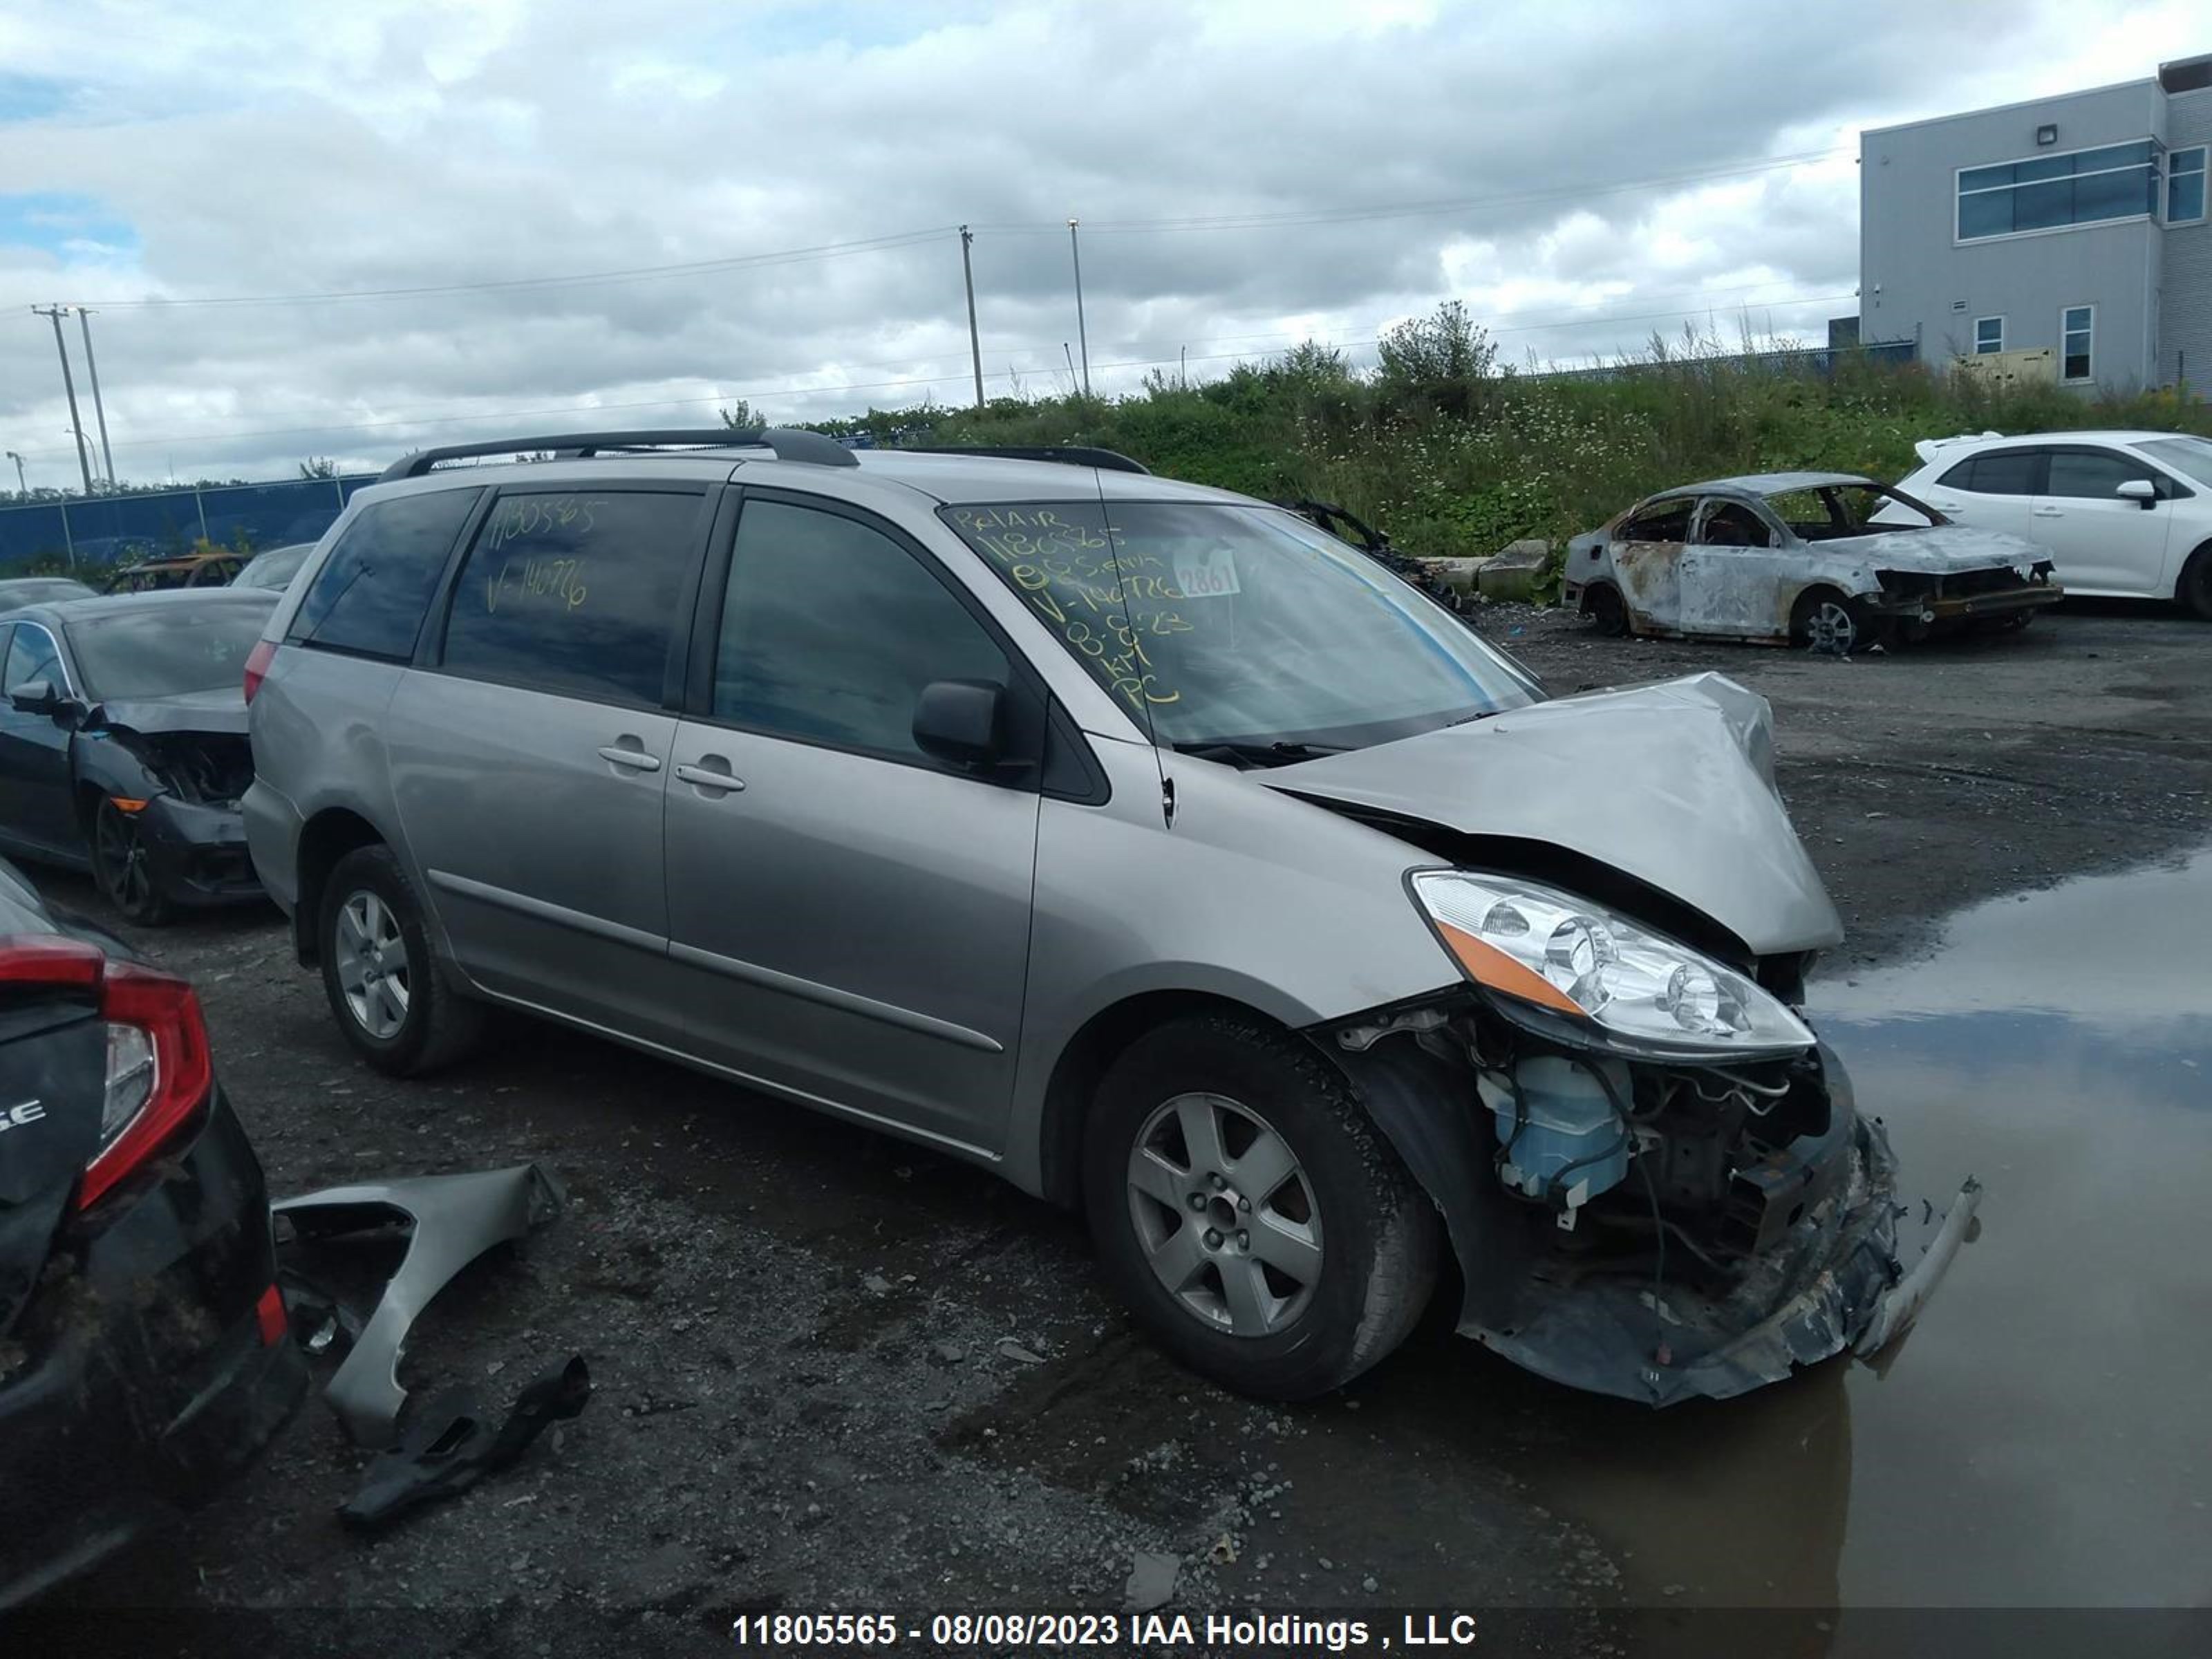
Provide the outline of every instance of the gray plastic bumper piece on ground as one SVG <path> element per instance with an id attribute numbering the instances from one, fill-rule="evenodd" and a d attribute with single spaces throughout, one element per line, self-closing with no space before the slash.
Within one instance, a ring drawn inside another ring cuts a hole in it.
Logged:
<path id="1" fill-rule="evenodd" d="M 357 1444 L 380 1449 L 392 1442 L 407 1393 L 396 1380 L 408 1333 L 422 1310 L 463 1268 L 496 1243 L 521 1238 L 559 1217 L 566 1195 L 550 1171 L 534 1163 L 501 1170 L 337 1187 L 271 1205 L 303 1243 L 404 1225 L 408 1234 L 407 1250 L 354 1346 L 324 1391 L 326 1399 Z"/>

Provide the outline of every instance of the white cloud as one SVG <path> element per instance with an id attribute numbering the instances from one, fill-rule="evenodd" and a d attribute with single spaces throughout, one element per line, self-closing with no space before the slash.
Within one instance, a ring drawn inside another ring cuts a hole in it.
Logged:
<path id="1" fill-rule="evenodd" d="M 1574 358 L 1628 349 L 1685 318 L 1812 333 L 1854 306 L 1856 172 L 1849 156 L 1675 186 L 1641 185 L 1848 146 L 1858 127 L 2142 73 L 2191 44 L 2184 8 L 1871 0 L 1851 20 L 1717 0 L 1506 7 L 1009 3 L 997 6 L 351 3 L 342 9 L 18 0 L 0 20 L 0 63 L 63 91 L 59 112 L 0 123 L 4 189 L 91 198 L 137 242 L 1 249 L 0 432 L 53 484 L 74 473 L 51 337 L 22 307 L 58 298 L 91 300 L 120 469 L 281 476 L 308 452 L 375 463 L 420 441 L 500 431 L 502 412 L 693 400 L 607 412 L 629 424 L 709 417 L 717 392 L 790 418 L 966 394 L 967 345 L 955 224 L 972 223 L 987 371 L 995 388 L 1060 381 L 1075 329 L 1064 219 L 1079 214 L 1094 382 L 1118 391 L 1187 347 L 1196 374 L 1311 332 L 1348 343 L 1457 295 L 1496 327 L 1507 356 Z M 631 281 L 283 306 L 133 307 L 124 301 L 502 283 L 817 246 L 921 229 L 934 240 L 843 256 Z M 1165 230 L 1136 224 L 1451 202 L 1475 205 L 1391 216 Z"/>

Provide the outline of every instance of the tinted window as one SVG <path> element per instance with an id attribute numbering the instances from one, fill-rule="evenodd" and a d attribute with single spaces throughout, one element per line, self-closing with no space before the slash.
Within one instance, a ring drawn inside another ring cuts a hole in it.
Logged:
<path id="1" fill-rule="evenodd" d="M 1693 503 L 1686 500 L 1660 504 L 1647 510 L 1625 526 L 1619 539 L 1626 541 L 1675 543 L 1686 541 Z"/>
<path id="2" fill-rule="evenodd" d="M 482 494 L 481 489 L 453 489 L 408 495 L 366 506 L 341 537 L 310 584 L 287 636 L 297 641 L 398 661 L 411 657 L 420 627 L 455 538 Z"/>
<path id="3" fill-rule="evenodd" d="M 244 665 L 275 605 L 275 596 L 263 592 L 234 600 L 210 596 L 211 602 L 164 604 L 82 617 L 68 623 L 67 631 L 88 698 L 118 701 L 227 689 L 241 696 Z"/>
<path id="4" fill-rule="evenodd" d="M 459 574 L 446 633 L 442 665 L 454 673 L 508 682 L 595 701 L 658 707 L 663 698 L 671 644 L 687 623 L 699 543 L 700 495 L 583 489 L 503 494 L 487 519 Z"/>
<path id="5" fill-rule="evenodd" d="M 0 691 L 9 691 L 28 682 L 44 678 L 58 691 L 65 689 L 57 652 L 49 635 L 41 628 L 19 624 L 8 645 L 3 665 L 0 665 Z"/>
<path id="6" fill-rule="evenodd" d="M 779 734 L 905 757 L 919 756 L 910 732 L 921 690 L 939 679 L 980 679 L 1009 684 L 1009 665 L 996 643 L 943 583 L 898 544 L 867 526 L 841 516 L 778 502 L 753 501 L 740 518 L 716 658 L 713 709 L 716 716 Z"/>
<path id="7" fill-rule="evenodd" d="M 2039 455 L 2033 450 L 2021 449 L 1990 453 L 1966 459 L 1945 474 L 1939 482 L 1942 487 L 1984 495 L 2030 495 L 2036 492 Z"/>
<path id="8" fill-rule="evenodd" d="M 2049 459 L 2048 480 L 2044 493 L 2051 496 L 2106 499 L 2114 497 L 2118 485 L 2126 481 L 2153 478 L 2149 470 L 2112 452 L 2079 450 L 2053 450 Z"/>

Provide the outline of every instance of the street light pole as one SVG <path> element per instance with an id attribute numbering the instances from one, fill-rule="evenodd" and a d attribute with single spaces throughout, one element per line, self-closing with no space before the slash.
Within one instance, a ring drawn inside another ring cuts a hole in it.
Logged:
<path id="1" fill-rule="evenodd" d="M 27 496 L 27 486 L 25 477 L 23 457 L 16 452 L 10 450 L 4 453 L 7 458 L 15 463 L 18 476 L 20 495 Z"/>
<path id="2" fill-rule="evenodd" d="M 1091 394 L 1088 361 L 1087 343 L 1081 280 L 1077 218 L 1070 217 L 1067 222 L 1071 240 L 1071 251 L 1073 267 L 1075 295 L 1079 323 L 1079 339 L 1081 352 L 1083 391 L 1086 399 Z"/>
<path id="3" fill-rule="evenodd" d="M 111 491 L 117 486 L 93 347 L 89 331 L 88 318 L 92 313 L 89 308 L 78 306 L 77 309 L 87 359 L 90 389 L 94 407 L 107 487 Z"/>
<path id="4" fill-rule="evenodd" d="M 969 227 L 963 224 L 959 228 L 975 382 L 975 406 L 979 414 L 984 410 L 985 399 L 980 353 L 980 341 L 969 249 L 973 238 Z"/>
<path id="5" fill-rule="evenodd" d="M 71 421 L 71 428 L 76 438 L 86 495 L 89 499 L 93 493 L 91 473 L 85 438 L 80 417 L 61 325 L 63 307 L 40 307 L 33 306 L 33 313 L 47 316 L 52 323 Z"/>

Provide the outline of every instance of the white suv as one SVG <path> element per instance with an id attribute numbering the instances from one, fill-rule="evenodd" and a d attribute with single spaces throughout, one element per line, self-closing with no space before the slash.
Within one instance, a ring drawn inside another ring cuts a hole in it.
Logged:
<path id="1" fill-rule="evenodd" d="M 2212 621 L 2212 441 L 2190 435 L 2146 431 L 2057 432 L 2010 439 L 1996 434 L 1923 441 L 1915 447 L 1924 464 L 1897 485 L 1960 523 L 2023 536 L 2051 550 L 2057 579 L 2071 595 L 2173 599 Z"/>

